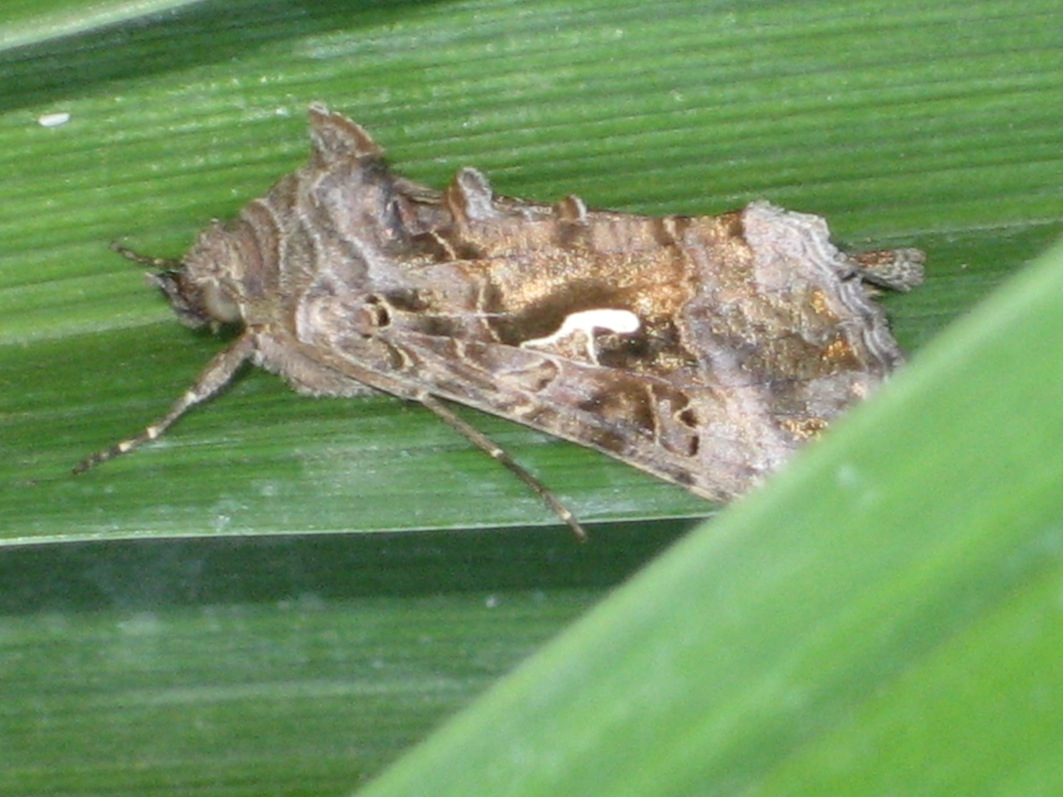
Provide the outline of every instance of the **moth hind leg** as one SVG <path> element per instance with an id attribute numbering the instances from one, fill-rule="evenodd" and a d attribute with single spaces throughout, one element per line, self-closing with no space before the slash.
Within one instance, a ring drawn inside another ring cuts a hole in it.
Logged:
<path id="1" fill-rule="evenodd" d="M 253 354 L 256 344 L 251 333 L 246 333 L 213 358 L 190 389 L 179 398 L 165 415 L 134 436 L 123 440 L 84 459 L 73 468 L 73 474 L 80 474 L 91 468 L 134 450 L 143 444 L 159 438 L 169 427 L 194 406 L 208 399 L 230 382 L 240 367 Z"/>
<path id="2" fill-rule="evenodd" d="M 438 400 L 429 395 L 425 394 L 417 397 L 418 401 L 475 445 L 507 469 L 523 482 L 545 502 L 550 508 L 573 532 L 581 542 L 588 540 L 586 532 L 570 510 L 544 485 L 487 436 L 459 417 Z"/>

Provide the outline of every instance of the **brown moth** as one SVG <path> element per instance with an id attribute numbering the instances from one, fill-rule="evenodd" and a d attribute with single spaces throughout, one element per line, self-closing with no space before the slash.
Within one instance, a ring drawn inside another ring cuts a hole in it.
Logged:
<path id="1" fill-rule="evenodd" d="M 495 195 L 482 172 L 464 167 L 441 192 L 392 173 L 378 144 L 356 123 L 315 103 L 310 108 L 311 162 L 283 179 L 226 225 L 214 223 L 181 261 L 145 258 L 116 246 L 126 257 L 164 269 L 152 277 L 187 326 L 238 324 L 243 332 L 213 360 L 167 414 L 137 435 L 90 457 L 76 468 L 77 473 L 158 437 L 182 414 L 226 385 L 245 360 L 279 374 L 302 394 L 351 397 L 379 390 L 426 406 L 528 483 L 580 535 L 580 526 L 552 494 L 491 441 L 453 413 L 444 401 L 463 404 L 599 450 L 715 502 L 727 502 L 761 481 L 853 404 L 865 398 L 903 361 L 882 309 L 869 298 L 879 286 L 903 291 L 921 282 L 923 254 L 914 248 L 847 254 L 831 244 L 825 220 L 758 202 L 724 215 L 648 217 L 590 209 L 575 195 L 550 205 Z"/>

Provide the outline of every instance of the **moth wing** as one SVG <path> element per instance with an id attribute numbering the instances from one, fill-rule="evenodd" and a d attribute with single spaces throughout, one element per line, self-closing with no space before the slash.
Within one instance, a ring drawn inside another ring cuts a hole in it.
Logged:
<path id="1" fill-rule="evenodd" d="M 319 326 L 306 351 L 330 371 L 406 399 L 433 396 L 471 407 L 600 451 L 716 501 L 725 502 L 745 491 L 780 464 L 790 451 L 789 442 L 779 434 L 769 418 L 735 405 L 752 403 L 752 397 L 735 392 L 679 382 L 581 361 L 554 353 L 489 341 L 475 334 L 433 334 L 420 329 L 401 328 L 402 311 L 390 315 L 388 327 L 368 336 L 353 323 Z M 356 318 L 365 308 L 348 305 L 334 308 L 339 317 Z"/>

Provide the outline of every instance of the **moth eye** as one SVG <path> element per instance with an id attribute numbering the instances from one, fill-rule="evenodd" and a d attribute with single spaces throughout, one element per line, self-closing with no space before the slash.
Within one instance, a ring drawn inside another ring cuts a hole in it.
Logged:
<path id="1" fill-rule="evenodd" d="M 219 286 L 215 284 L 208 284 L 203 289 L 202 296 L 204 308 L 211 318 L 224 323 L 232 323 L 240 321 L 242 318 L 238 304 Z"/>

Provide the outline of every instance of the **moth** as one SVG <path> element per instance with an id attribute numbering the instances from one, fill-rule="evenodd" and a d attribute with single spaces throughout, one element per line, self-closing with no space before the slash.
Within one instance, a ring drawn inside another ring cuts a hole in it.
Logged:
<path id="1" fill-rule="evenodd" d="M 549 205 L 496 195 L 481 171 L 463 167 L 442 192 L 401 177 L 389 168 L 378 145 L 362 127 L 316 102 L 309 107 L 311 160 L 251 203 L 231 223 L 210 225 L 181 260 L 144 257 L 116 244 L 119 253 L 160 270 L 150 276 L 188 327 L 235 325 L 242 331 L 208 365 L 166 414 L 139 433 L 86 459 L 74 469 L 78 473 L 159 437 L 185 412 L 217 393 L 246 361 L 276 373 L 305 395 L 352 397 L 380 391 L 425 406 L 527 483 L 581 536 L 583 529 L 553 493 L 453 410 L 449 403 L 465 405 L 601 451 L 715 502 L 727 502 L 758 484 L 856 402 L 870 395 L 904 360 L 873 294 L 881 288 L 905 291 L 922 281 L 924 253 L 908 248 L 849 254 L 833 246 L 825 220 L 760 201 L 724 215 L 651 217 L 591 209 L 575 194 Z"/>

